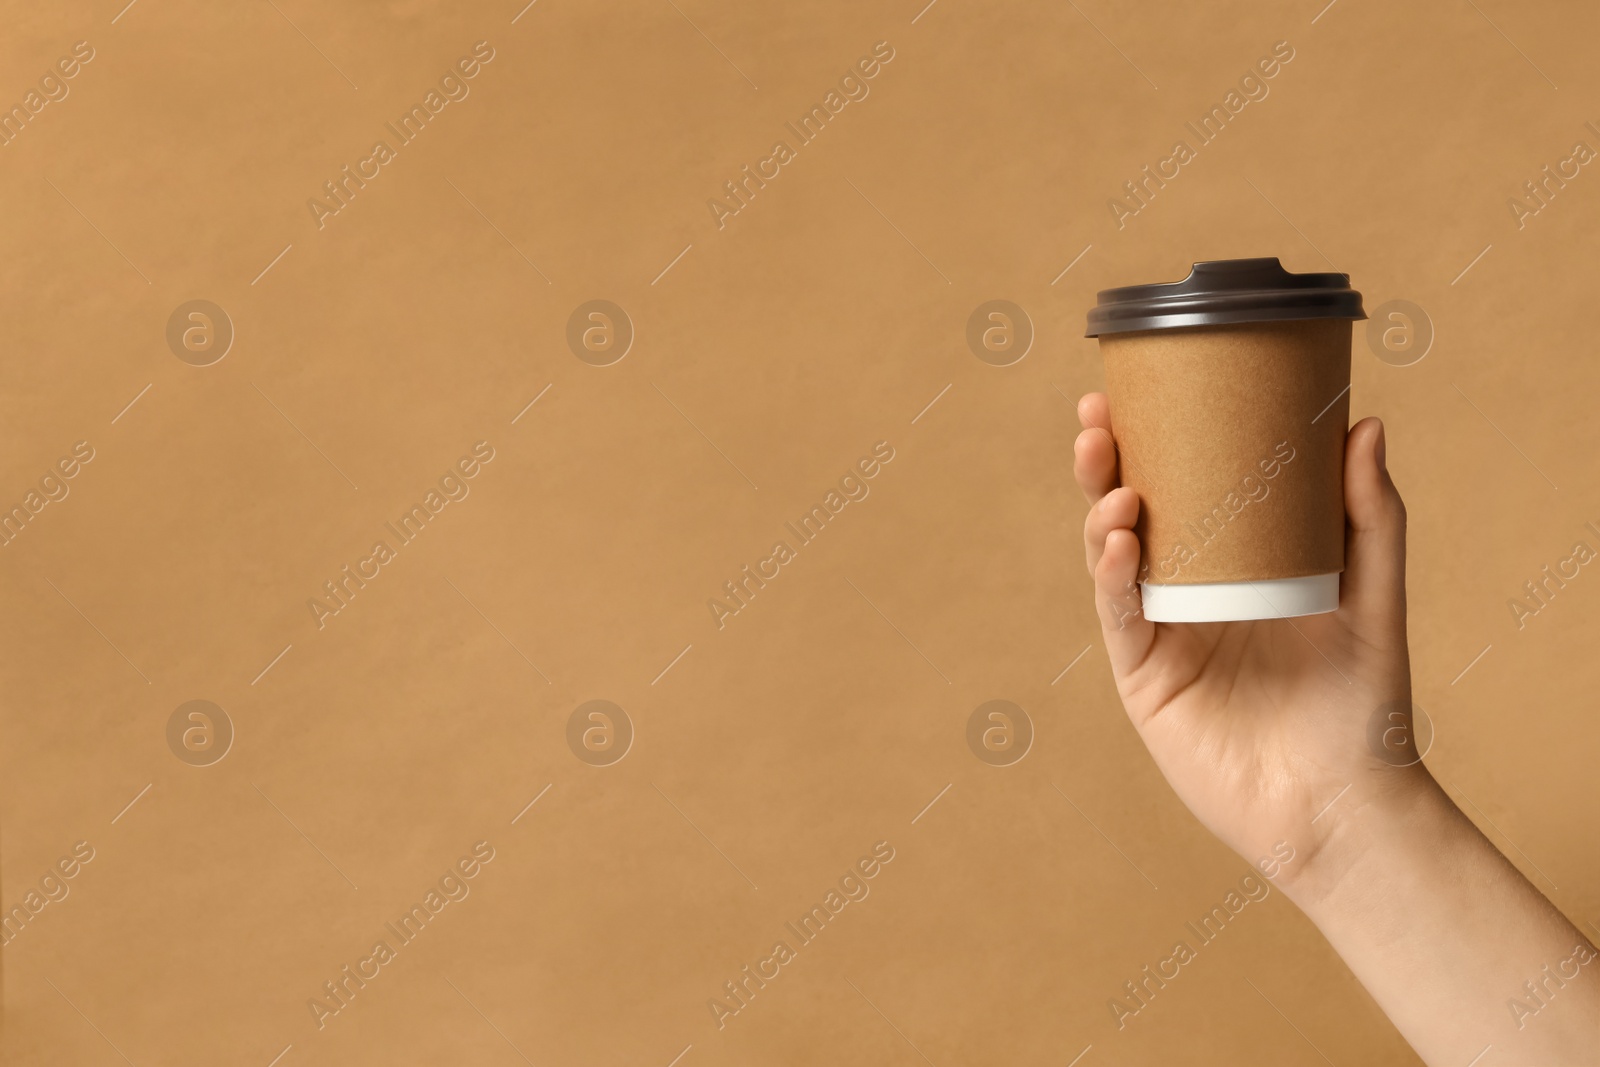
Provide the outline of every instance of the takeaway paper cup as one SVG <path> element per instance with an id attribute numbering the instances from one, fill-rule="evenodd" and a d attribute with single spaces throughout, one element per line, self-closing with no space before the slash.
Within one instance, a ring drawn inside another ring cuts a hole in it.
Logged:
<path id="1" fill-rule="evenodd" d="M 1343 459 L 1348 417 L 1352 320 L 1365 318 L 1360 297 L 1342 273 L 1295 274 L 1285 271 L 1276 258 L 1198 262 L 1184 281 L 1103 290 L 1089 315 L 1087 335 L 1100 338 L 1122 483 L 1135 489 L 1142 503 L 1136 531 L 1142 547 L 1139 575 L 1145 617 L 1157 622 L 1207 622 L 1291 617 L 1337 610 L 1344 559 Z"/>

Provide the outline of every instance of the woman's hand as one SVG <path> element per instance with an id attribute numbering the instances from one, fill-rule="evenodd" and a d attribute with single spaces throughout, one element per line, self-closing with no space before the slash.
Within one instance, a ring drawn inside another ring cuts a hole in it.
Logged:
<path id="1" fill-rule="evenodd" d="M 1157 624 L 1142 617 L 1136 576 L 1141 550 L 1133 529 L 1140 503 L 1132 489 L 1120 488 L 1107 398 L 1095 393 L 1082 398 L 1074 471 L 1092 506 L 1085 523 L 1086 555 L 1111 664 L 1126 711 L 1164 775 L 1191 811 L 1221 839 L 1269 875 L 1317 926 L 1416 1051 L 1432 1065 L 1600 1063 L 1600 958 L 1589 941 L 1509 863 L 1444 794 L 1417 757 L 1410 733 L 1410 686 L 1404 581 L 1406 512 L 1386 468 L 1383 426 L 1372 418 L 1349 430 L 1345 451 L 1346 560 L 1337 612 L 1291 619 L 1207 624 Z"/>
<path id="2" fill-rule="evenodd" d="M 1141 503 L 1132 489 L 1120 486 L 1107 397 L 1097 393 L 1083 397 L 1077 408 L 1084 429 L 1075 442 L 1075 476 L 1091 505 L 1084 532 L 1087 562 L 1114 675 L 1127 712 L 1164 775 L 1190 810 L 1217 836 L 1251 862 L 1274 858 L 1274 846 L 1286 841 L 1295 858 L 1283 867 L 1283 885 L 1292 885 L 1315 867 L 1333 820 L 1317 818 L 1348 787 L 1404 792 L 1432 785 L 1413 752 L 1410 759 L 1383 758 L 1368 742 L 1370 721 L 1400 714 L 1389 737 L 1410 744 L 1410 681 L 1405 625 L 1405 509 L 1385 466 L 1383 426 L 1375 419 L 1363 420 L 1348 433 L 1345 458 L 1346 560 L 1337 612 L 1291 619 L 1202 624 L 1161 625 L 1143 618 L 1136 578 L 1141 549 L 1133 529 Z"/>

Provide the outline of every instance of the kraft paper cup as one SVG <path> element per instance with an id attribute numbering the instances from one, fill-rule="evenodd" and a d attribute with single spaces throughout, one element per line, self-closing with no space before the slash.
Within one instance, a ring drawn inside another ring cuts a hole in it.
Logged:
<path id="1" fill-rule="evenodd" d="M 1344 559 L 1343 455 L 1348 418 L 1352 321 L 1365 317 L 1345 274 L 1290 274 L 1274 258 L 1196 263 L 1185 281 L 1102 291 L 1089 319 L 1089 335 L 1100 337 L 1122 483 L 1139 494 L 1140 581 L 1144 616 L 1156 622 L 1206 622 L 1282 618 L 1337 610 Z"/>

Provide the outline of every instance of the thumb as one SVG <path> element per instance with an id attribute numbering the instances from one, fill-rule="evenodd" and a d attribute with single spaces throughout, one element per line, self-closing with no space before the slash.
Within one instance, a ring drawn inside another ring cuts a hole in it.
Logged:
<path id="1" fill-rule="evenodd" d="M 1405 549 L 1406 511 L 1398 491 L 1387 470 L 1385 428 L 1379 419 L 1368 417 L 1351 429 L 1347 435 L 1344 465 L 1344 492 L 1347 526 L 1345 570 L 1341 582 L 1341 612 L 1349 612 L 1358 631 L 1374 627 L 1404 633 L 1405 613 Z"/>

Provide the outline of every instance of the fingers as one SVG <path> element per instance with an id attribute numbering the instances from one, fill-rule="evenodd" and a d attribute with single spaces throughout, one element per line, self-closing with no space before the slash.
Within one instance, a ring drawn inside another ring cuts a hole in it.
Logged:
<path id="1" fill-rule="evenodd" d="M 1085 521 L 1084 531 L 1087 567 L 1092 576 L 1104 551 L 1106 538 L 1111 530 L 1119 528 L 1131 529 L 1138 516 L 1139 499 L 1132 490 L 1118 491 L 1117 452 L 1110 430 L 1109 401 L 1104 393 L 1090 393 L 1081 398 L 1078 405 L 1078 414 L 1084 429 L 1075 442 L 1074 474 L 1091 507 Z"/>
<path id="2" fill-rule="evenodd" d="M 1096 604 L 1113 671 L 1120 678 L 1132 671 L 1145 657 L 1155 636 L 1155 624 L 1144 617 L 1139 589 L 1136 579 L 1140 555 L 1139 540 L 1130 528 L 1118 527 L 1107 532 L 1098 565 L 1093 569 L 1096 591 Z"/>
<path id="3" fill-rule="evenodd" d="M 1127 487 L 1119 487 L 1106 494 L 1096 503 L 1091 506 L 1085 521 L 1084 534 L 1087 567 L 1091 576 L 1095 574 L 1105 549 L 1108 536 L 1116 529 L 1131 530 L 1138 518 L 1140 502 L 1135 491 Z"/>
<path id="4" fill-rule="evenodd" d="M 1111 431 L 1112 424 L 1108 399 L 1104 393 L 1089 393 L 1079 400 L 1078 414 L 1084 429 L 1075 442 L 1074 475 L 1091 505 L 1084 527 L 1086 562 L 1095 582 L 1096 605 L 1113 670 L 1120 677 L 1135 668 L 1145 657 L 1155 637 L 1155 625 L 1144 617 L 1137 579 L 1141 550 L 1133 527 L 1138 518 L 1140 502 L 1133 489 L 1118 486 L 1118 457 Z"/>
<path id="5" fill-rule="evenodd" d="M 1080 488 L 1092 505 L 1117 486 L 1117 454 L 1111 431 L 1109 407 L 1105 394 L 1092 393 L 1084 396 L 1078 404 L 1078 414 L 1084 429 L 1075 442 L 1074 473 Z"/>
<path id="6" fill-rule="evenodd" d="M 1363 419 L 1347 435 L 1344 470 L 1344 490 L 1347 521 L 1346 567 L 1342 580 L 1341 609 L 1354 612 L 1358 620 L 1405 632 L 1405 506 L 1385 466 L 1385 428 L 1377 418 Z"/>
<path id="7" fill-rule="evenodd" d="M 1074 475 L 1087 500 L 1092 504 L 1097 502 L 1117 485 L 1117 458 L 1115 446 L 1108 431 L 1097 427 L 1084 429 L 1077 437 L 1074 447 Z"/>
<path id="8" fill-rule="evenodd" d="M 1085 394 L 1078 402 L 1077 411 L 1082 427 L 1098 427 L 1109 430 L 1111 425 L 1109 405 L 1107 394 L 1097 392 Z"/>

